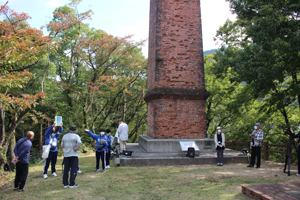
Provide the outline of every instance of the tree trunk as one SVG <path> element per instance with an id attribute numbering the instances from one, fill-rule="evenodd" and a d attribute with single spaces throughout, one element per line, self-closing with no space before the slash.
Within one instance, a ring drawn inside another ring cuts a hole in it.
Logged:
<path id="1" fill-rule="evenodd" d="M 7 151 L 7 162 L 9 166 L 9 171 L 12 171 L 10 172 L 14 171 L 15 167 L 15 165 L 10 162 L 15 159 L 14 150 L 14 148 L 16 144 L 15 138 L 15 134 L 12 134 L 9 139 L 9 145 Z"/>
<path id="2" fill-rule="evenodd" d="M 39 140 L 39 151 L 42 156 L 43 150 L 43 139 L 42 141 L 43 137 L 43 124 L 41 121 L 40 125 L 40 129 Z"/>
<path id="3" fill-rule="evenodd" d="M 4 141 L 5 132 L 4 115 L 4 111 L 1 103 L 0 106 L 0 148 L 1 148 Z"/>
<path id="4" fill-rule="evenodd" d="M 124 89 L 123 92 L 124 101 L 123 114 L 123 119 L 122 119 L 125 123 L 126 115 L 126 95 Z"/>

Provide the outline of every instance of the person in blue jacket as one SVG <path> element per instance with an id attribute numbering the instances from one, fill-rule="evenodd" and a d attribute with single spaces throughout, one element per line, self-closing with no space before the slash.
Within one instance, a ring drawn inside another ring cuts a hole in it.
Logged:
<path id="1" fill-rule="evenodd" d="M 21 192 L 23 191 L 27 191 L 29 189 L 25 188 L 24 188 L 27 178 L 28 174 L 29 164 L 30 151 L 32 146 L 32 142 L 30 140 L 34 139 L 34 134 L 32 131 L 28 131 L 26 135 L 26 138 L 23 138 L 19 139 L 14 149 L 14 153 L 16 157 L 12 162 L 16 165 L 16 171 L 15 180 L 14 184 L 15 186 L 14 190 L 17 190 Z"/>
<path id="2" fill-rule="evenodd" d="M 54 122 L 53 125 L 50 126 L 45 133 L 45 144 L 47 145 L 51 144 L 48 158 L 45 161 L 44 167 L 43 170 L 43 176 L 45 179 L 48 178 L 47 173 L 47 171 L 49 167 L 50 162 L 51 162 L 51 166 L 52 176 L 57 176 L 56 171 L 55 164 L 56 166 L 58 152 L 57 149 L 57 141 L 60 135 L 63 131 L 63 127 L 62 126 L 63 124 L 60 126 L 58 131 L 56 131 L 55 126 L 56 122 Z"/>
<path id="3" fill-rule="evenodd" d="M 107 142 L 108 138 L 106 134 L 105 136 L 105 131 L 104 129 L 100 129 L 100 135 L 97 135 L 91 132 L 91 131 L 87 129 L 83 130 L 88 133 L 90 137 L 91 137 L 96 140 L 96 145 L 97 143 L 96 150 L 96 168 L 95 172 L 100 171 L 99 166 L 100 158 L 101 156 L 102 166 L 102 172 L 105 172 L 106 166 L 106 153 L 108 150 L 108 144 Z M 101 140 L 105 140 L 105 142 L 100 142 Z"/>
<path id="4" fill-rule="evenodd" d="M 108 137 L 107 141 L 108 145 L 108 149 L 106 153 L 106 168 L 110 168 L 109 163 L 110 165 L 110 156 L 111 146 L 113 141 L 113 137 L 111 135 L 111 131 L 112 130 L 108 129 L 106 131 L 107 139 Z"/>

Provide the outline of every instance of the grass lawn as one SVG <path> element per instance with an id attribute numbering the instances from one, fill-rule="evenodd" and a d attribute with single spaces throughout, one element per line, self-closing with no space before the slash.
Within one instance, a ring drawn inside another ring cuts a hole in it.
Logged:
<path id="1" fill-rule="evenodd" d="M 107 169 L 105 173 L 95 172 L 95 160 L 94 153 L 87 155 L 80 155 L 79 159 L 80 167 L 83 173 L 77 175 L 76 182 L 80 186 L 77 188 L 63 188 L 62 179 L 62 170 L 61 166 L 62 160 L 62 156 L 58 158 L 57 171 L 58 177 L 51 176 L 48 169 L 48 179 L 43 179 L 43 164 L 31 166 L 28 178 L 25 187 L 30 190 L 23 192 L 13 191 L 13 184 L 5 189 L 0 190 L 0 199 L 101 199 L 184 199 L 251 199 L 241 193 L 241 185 L 250 184 L 293 182 L 300 181 L 300 178 L 296 176 L 288 176 L 282 172 L 282 164 L 267 161 L 262 163 L 262 168 L 258 169 L 245 167 L 247 164 L 229 164 L 219 168 L 215 165 L 166 166 L 136 167 L 119 167 L 115 166 L 111 162 L 111 168 Z M 10 180 L 13 180 L 14 172 L 0 179 L 1 187 Z M 3 176 L 3 171 L 0 175 Z"/>

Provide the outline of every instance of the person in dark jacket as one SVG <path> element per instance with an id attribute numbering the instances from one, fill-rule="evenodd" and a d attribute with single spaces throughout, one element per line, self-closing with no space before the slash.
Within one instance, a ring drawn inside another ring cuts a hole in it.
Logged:
<path id="1" fill-rule="evenodd" d="M 43 170 L 43 176 L 45 179 L 48 178 L 47 173 L 47 171 L 49 167 L 50 161 L 51 163 L 51 168 L 52 176 L 57 176 L 56 171 L 55 164 L 56 166 L 58 152 L 57 149 L 57 141 L 59 137 L 63 131 L 63 124 L 60 126 L 58 131 L 57 132 L 55 128 L 56 122 L 54 122 L 53 125 L 50 126 L 45 133 L 45 145 L 49 145 L 50 141 L 51 143 L 50 149 L 48 157 L 45 161 L 44 167 Z"/>
<path id="2" fill-rule="evenodd" d="M 111 167 L 109 165 L 110 163 L 110 156 L 111 152 L 110 154 L 112 147 L 113 137 L 111 135 L 111 130 L 109 129 L 106 130 L 107 139 L 108 147 L 107 147 L 108 149 L 106 153 L 106 169 Z"/>
<path id="3" fill-rule="evenodd" d="M 104 129 L 100 129 L 100 135 L 97 135 L 91 132 L 91 131 L 87 129 L 83 130 L 88 133 L 90 137 L 91 137 L 96 140 L 96 144 L 97 144 L 95 151 L 96 149 L 96 168 L 95 172 L 100 171 L 99 166 L 100 158 L 101 156 L 102 168 L 102 172 L 105 172 L 106 162 L 106 152 L 108 149 L 107 136 L 105 135 L 105 131 Z"/>
<path id="4" fill-rule="evenodd" d="M 29 190 L 24 187 L 27 179 L 28 174 L 29 164 L 30 151 L 32 146 L 32 142 L 31 141 L 34 137 L 34 132 L 30 131 L 28 131 L 25 138 L 21 138 L 17 143 L 14 149 L 14 153 L 16 157 L 12 162 L 17 165 L 16 166 L 16 172 L 14 186 L 14 190 L 22 191 L 26 191 Z"/>

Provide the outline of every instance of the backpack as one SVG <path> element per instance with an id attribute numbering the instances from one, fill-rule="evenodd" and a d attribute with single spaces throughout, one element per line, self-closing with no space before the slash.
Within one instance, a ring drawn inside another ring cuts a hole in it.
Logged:
<path id="1" fill-rule="evenodd" d="M 192 147 L 188 147 L 187 155 L 185 156 L 190 157 L 195 157 L 195 149 Z"/>

